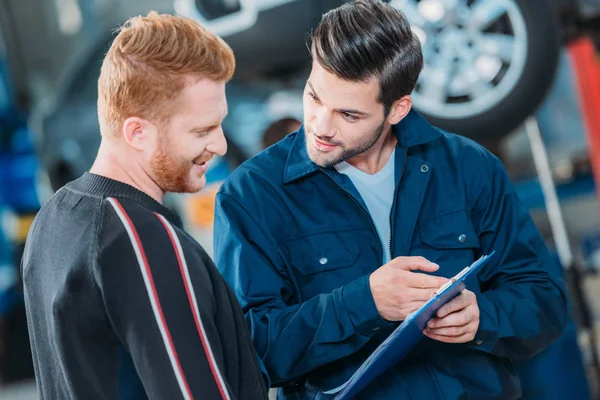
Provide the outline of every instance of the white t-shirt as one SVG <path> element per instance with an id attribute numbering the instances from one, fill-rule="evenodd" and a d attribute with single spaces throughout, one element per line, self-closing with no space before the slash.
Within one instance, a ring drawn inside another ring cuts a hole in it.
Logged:
<path id="1" fill-rule="evenodd" d="M 335 166 L 337 171 L 348 176 L 356 187 L 365 203 L 381 238 L 384 251 L 384 263 L 390 262 L 390 223 L 389 219 L 394 195 L 395 185 L 395 149 L 384 167 L 379 171 L 372 175 L 366 173 L 354 167 L 346 162 L 341 162 Z"/>

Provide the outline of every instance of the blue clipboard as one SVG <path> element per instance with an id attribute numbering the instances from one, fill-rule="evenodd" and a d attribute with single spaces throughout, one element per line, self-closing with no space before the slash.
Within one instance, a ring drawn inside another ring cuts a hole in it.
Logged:
<path id="1" fill-rule="evenodd" d="M 464 281 L 470 276 L 476 273 L 489 259 L 495 252 L 494 250 L 491 254 L 483 256 L 464 269 L 438 290 L 435 295 L 420 308 L 408 316 L 393 332 L 385 341 L 380 344 L 377 348 L 352 376 L 348 381 L 339 387 L 323 393 L 327 395 L 337 395 L 334 400 L 340 400 L 351 399 L 355 396 L 370 383 L 404 358 L 419 341 L 424 336 L 422 332 L 425 328 L 429 320 L 433 317 L 440 307 L 462 292 L 466 287 Z"/>

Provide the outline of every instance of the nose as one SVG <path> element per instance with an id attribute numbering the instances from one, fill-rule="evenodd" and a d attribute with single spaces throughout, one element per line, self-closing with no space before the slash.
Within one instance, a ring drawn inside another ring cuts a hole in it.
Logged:
<path id="1" fill-rule="evenodd" d="M 227 143 L 222 127 L 219 127 L 218 131 L 215 132 L 210 143 L 207 145 L 206 150 L 216 155 L 220 156 L 224 156 L 227 151 Z"/>
<path id="2" fill-rule="evenodd" d="M 315 134 L 320 137 L 333 137 L 332 131 L 333 131 L 331 124 L 331 117 L 329 113 L 324 106 L 316 110 L 313 127 Z"/>

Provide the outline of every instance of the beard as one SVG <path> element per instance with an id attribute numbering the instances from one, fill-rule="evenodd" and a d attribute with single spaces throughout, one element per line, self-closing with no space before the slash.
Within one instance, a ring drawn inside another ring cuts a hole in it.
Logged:
<path id="1" fill-rule="evenodd" d="M 195 193 L 201 190 L 204 185 L 204 179 L 194 184 L 191 178 L 191 170 L 194 162 L 182 159 L 178 159 L 168 152 L 168 144 L 166 140 L 162 140 L 158 147 L 150 162 L 150 167 L 156 183 L 164 192 L 183 193 Z"/>
<path id="2" fill-rule="evenodd" d="M 319 141 L 332 145 L 338 146 L 338 148 L 328 153 L 322 152 L 311 144 L 308 136 L 306 138 L 306 144 L 309 157 L 314 163 L 323 168 L 329 168 L 340 163 L 341 162 L 346 161 L 367 151 L 375 145 L 383 133 L 385 126 L 385 119 L 380 126 L 370 135 L 355 146 L 351 147 L 347 147 L 341 142 L 331 140 L 326 137 L 317 136 Z M 307 128 L 305 135 L 311 135 L 315 135 Z"/>

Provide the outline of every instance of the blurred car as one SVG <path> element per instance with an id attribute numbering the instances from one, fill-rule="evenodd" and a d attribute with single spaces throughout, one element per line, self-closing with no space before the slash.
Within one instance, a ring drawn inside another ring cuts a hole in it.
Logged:
<path id="1" fill-rule="evenodd" d="M 419 0 L 395 0 L 390 3 L 403 10 L 421 40 L 426 64 L 413 95 L 415 108 L 441 128 L 467 136 L 485 144 L 494 142 L 509 133 L 536 109 L 552 84 L 562 45 L 585 33 L 597 38 L 596 27 L 600 12 L 600 0 Z M 340 0 L 177 0 L 172 5 L 175 12 L 196 19 L 224 38 L 235 51 L 237 62 L 236 75 L 228 90 L 230 109 L 238 109 L 238 119 L 229 118 L 224 127 L 230 140 L 230 152 L 227 159 L 232 168 L 257 151 L 261 131 L 273 120 L 286 115 L 256 115 L 267 106 L 258 103 L 271 99 L 299 92 L 310 68 L 310 57 L 307 47 L 307 39 L 323 13 L 345 2 Z M 56 94 L 37 108 L 32 121 L 38 136 L 38 151 L 53 190 L 77 177 L 91 166 L 100 141 L 96 112 L 96 82 L 103 56 L 112 38 L 108 33 L 94 40 L 67 70 Z M 289 100 L 298 110 L 294 117 L 301 117 L 301 101 Z M 259 119 L 251 129 L 247 121 Z"/>
<path id="2" fill-rule="evenodd" d="M 422 43 L 425 67 L 413 94 L 414 107 L 440 128 L 468 136 L 481 142 L 491 142 L 509 133 L 537 108 L 551 84 L 557 67 L 561 45 L 585 33 L 597 39 L 600 19 L 600 0 L 391 0 L 390 4 L 403 11 Z M 235 51 L 239 67 L 238 76 L 245 79 L 272 78 L 279 75 L 304 73 L 310 60 L 306 48 L 307 35 L 317 23 L 323 13 L 346 2 L 342 0 L 317 1 L 297 0 L 177 0 L 174 5 L 177 12 L 198 20 L 225 38 Z"/>

